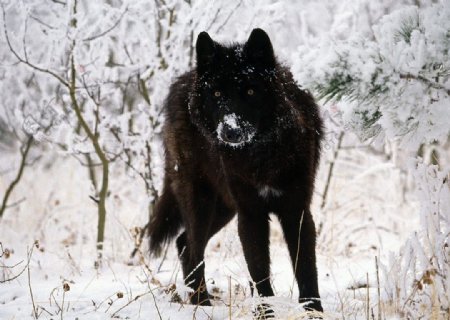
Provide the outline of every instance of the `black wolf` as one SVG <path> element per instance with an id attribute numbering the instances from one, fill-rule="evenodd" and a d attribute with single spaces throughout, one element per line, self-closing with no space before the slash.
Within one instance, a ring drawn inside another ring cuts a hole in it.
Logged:
<path id="1" fill-rule="evenodd" d="M 151 253 L 158 254 L 162 246 L 183 230 L 176 241 L 186 283 L 195 290 L 190 301 L 195 304 L 210 305 L 204 277 L 204 249 L 209 239 L 238 214 L 238 231 L 249 270 L 260 296 L 273 296 L 270 281 L 269 232 L 269 213 L 274 213 L 280 221 L 289 250 L 300 292 L 300 301 L 310 301 L 309 308 L 321 311 L 317 279 L 315 248 L 315 228 L 310 209 L 315 176 L 319 160 L 322 123 L 317 106 L 309 93 L 300 89 L 288 69 L 277 62 L 269 37 L 262 29 L 254 29 L 246 43 L 226 46 L 213 41 L 206 32 L 200 33 L 196 43 L 197 64 L 195 69 L 182 75 L 171 87 L 165 106 L 166 119 L 163 131 L 164 146 L 166 151 L 164 189 L 156 205 L 149 227 Z"/>

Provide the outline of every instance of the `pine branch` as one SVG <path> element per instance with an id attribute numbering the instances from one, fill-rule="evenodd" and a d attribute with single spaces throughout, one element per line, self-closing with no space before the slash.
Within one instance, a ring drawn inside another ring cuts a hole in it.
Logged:
<path id="1" fill-rule="evenodd" d="M 411 44 L 411 37 L 414 30 L 417 30 L 422 31 L 420 28 L 420 20 L 418 15 L 414 16 L 411 16 L 406 19 L 402 21 L 402 24 L 400 28 L 394 36 L 395 41 L 400 41 L 400 39 L 403 39 L 407 44 Z"/>
<path id="2" fill-rule="evenodd" d="M 402 79 L 406 79 L 411 80 L 409 79 L 420 81 L 435 89 L 442 90 L 445 92 L 450 96 L 450 89 L 435 81 L 430 80 L 423 76 L 419 75 L 413 75 L 409 73 L 405 74 L 400 74 L 400 78 Z"/>
<path id="3" fill-rule="evenodd" d="M 341 73 L 334 73 L 332 77 L 324 84 L 316 84 L 315 88 L 319 95 L 318 98 L 321 99 L 325 99 L 325 102 L 334 101 L 339 101 L 346 97 L 350 98 L 351 100 L 354 93 L 354 88 L 352 87 L 354 80 L 350 75 Z"/>

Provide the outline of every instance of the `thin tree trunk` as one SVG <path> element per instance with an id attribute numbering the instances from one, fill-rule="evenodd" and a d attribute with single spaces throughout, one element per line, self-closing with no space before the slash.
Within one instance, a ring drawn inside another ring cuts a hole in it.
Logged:
<path id="1" fill-rule="evenodd" d="M 73 54 L 72 52 L 71 61 L 71 77 L 69 91 L 72 104 L 73 107 L 78 120 L 81 126 L 91 141 L 93 145 L 95 152 L 100 160 L 102 169 L 102 179 L 99 193 L 98 210 L 97 246 L 98 260 L 101 260 L 103 253 L 103 246 L 105 229 L 106 215 L 106 199 L 108 191 L 109 175 L 109 161 L 99 143 L 98 137 L 95 135 L 86 122 L 81 112 L 81 110 L 76 97 L 76 72 Z"/>
<path id="2" fill-rule="evenodd" d="M 29 151 L 34 140 L 33 136 L 29 135 L 27 142 L 25 144 L 25 148 L 23 151 L 21 150 L 22 157 L 18 172 L 17 173 L 16 177 L 11 183 L 7 189 L 3 198 L 2 204 L 0 208 L 0 218 L 2 217 L 4 212 L 7 208 L 7 203 L 12 192 L 16 186 L 19 182 L 23 174 L 24 169 L 26 165 L 26 161 Z"/>

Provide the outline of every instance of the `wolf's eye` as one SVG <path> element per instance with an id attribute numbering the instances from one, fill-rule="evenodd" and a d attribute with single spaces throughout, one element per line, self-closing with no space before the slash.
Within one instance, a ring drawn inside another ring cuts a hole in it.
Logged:
<path id="1" fill-rule="evenodd" d="M 248 89 L 247 92 L 248 95 L 250 96 L 254 95 L 254 90 L 252 89 Z"/>
<path id="2" fill-rule="evenodd" d="M 219 91 L 215 91 L 214 94 L 215 97 L 220 97 L 221 96 L 221 92 Z"/>

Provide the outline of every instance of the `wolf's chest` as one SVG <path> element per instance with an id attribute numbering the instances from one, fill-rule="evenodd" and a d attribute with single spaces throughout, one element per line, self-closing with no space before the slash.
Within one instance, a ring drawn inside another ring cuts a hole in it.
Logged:
<path id="1" fill-rule="evenodd" d="M 261 198 L 266 199 L 273 198 L 277 198 L 281 196 L 282 196 L 283 192 L 281 189 L 272 187 L 268 185 L 265 185 L 258 188 L 258 194 Z"/>

